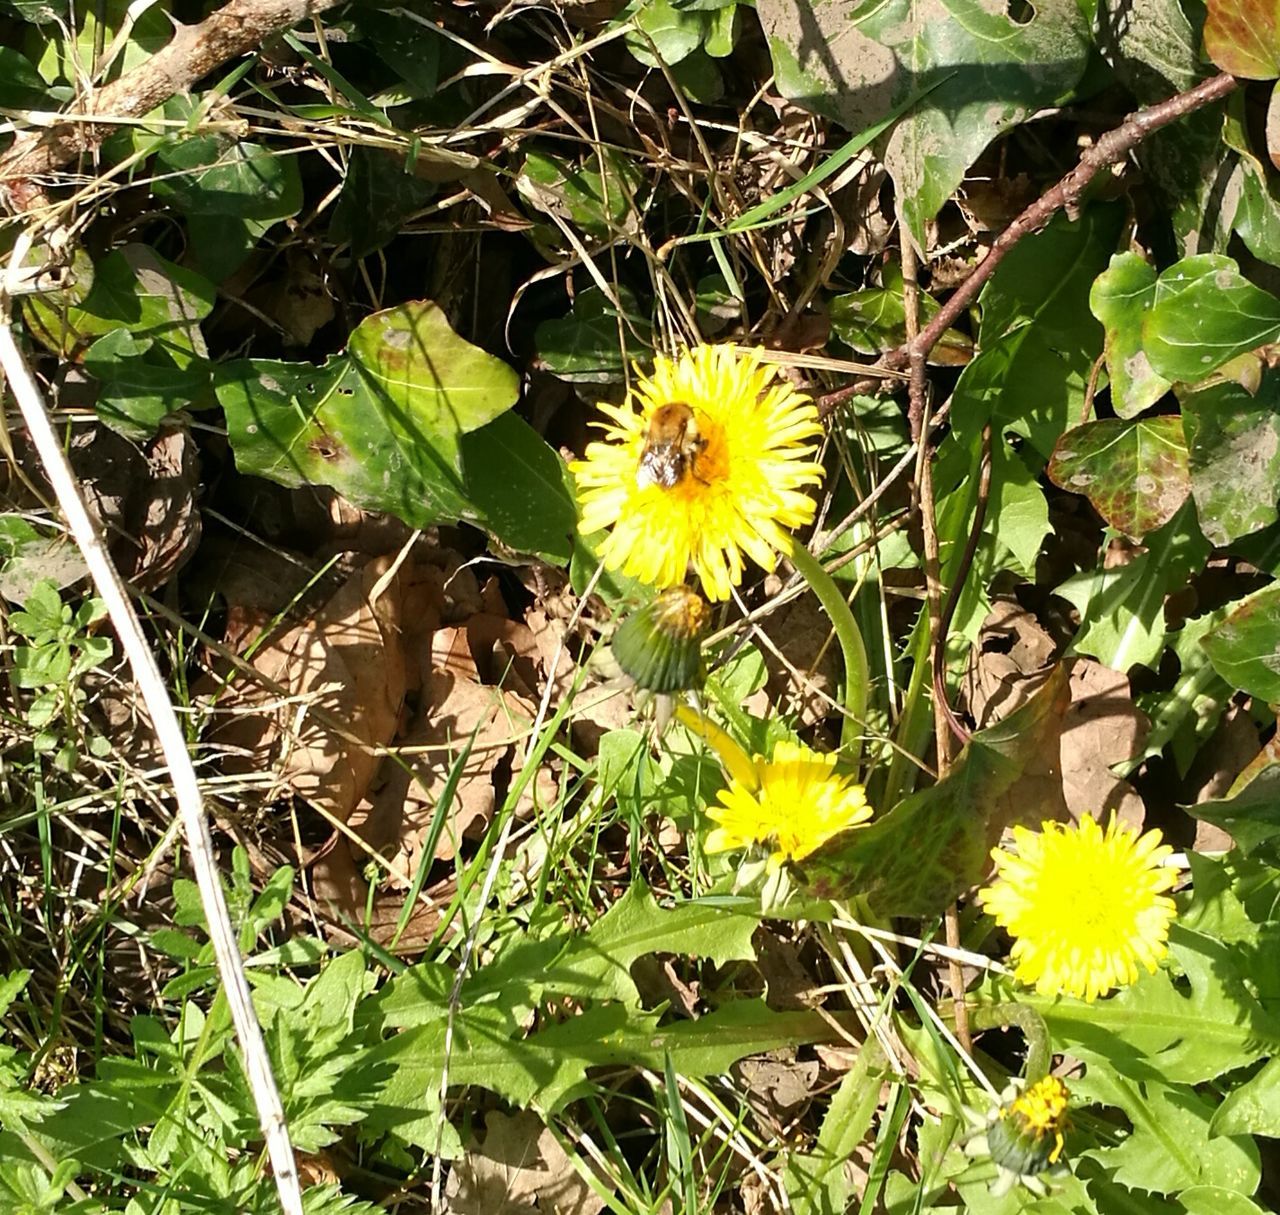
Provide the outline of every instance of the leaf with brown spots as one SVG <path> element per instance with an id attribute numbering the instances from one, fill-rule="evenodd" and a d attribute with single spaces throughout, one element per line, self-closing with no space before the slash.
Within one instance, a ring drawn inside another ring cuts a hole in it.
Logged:
<path id="1" fill-rule="evenodd" d="M 1136 421 L 1109 419 L 1089 423 L 1066 432 L 1058 443 L 1048 467 L 1049 477 L 1064 490 L 1084 494 L 1109 524 L 1136 539 L 1170 522 L 1190 493 L 1190 481 L 1187 452 L 1180 416 L 1164 416 Z"/>
<path id="2" fill-rule="evenodd" d="M 1026 704 L 995 725 L 974 735 L 948 774 L 936 784 L 910 796 L 866 827 L 843 833 L 803 863 L 807 885 L 821 897 L 841 898 L 864 895 L 878 915 L 933 916 L 980 878 L 989 851 L 1009 824 L 1063 816 L 1057 762 L 1059 737 L 1068 700 L 1066 667 L 1059 665 Z M 1028 783 L 1024 778 L 1038 771 L 1045 779 Z M 1028 795 L 1034 787 L 1040 796 Z"/>
<path id="3" fill-rule="evenodd" d="M 1280 33 L 1277 22 L 1277 5 L 1274 0 L 1209 0 L 1204 30 L 1204 50 L 1218 67 L 1232 75 L 1248 79 L 1270 79 L 1280 76 Z"/>

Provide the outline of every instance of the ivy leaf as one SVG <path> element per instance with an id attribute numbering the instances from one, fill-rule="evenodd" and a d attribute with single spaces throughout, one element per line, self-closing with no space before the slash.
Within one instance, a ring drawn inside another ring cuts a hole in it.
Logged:
<path id="1" fill-rule="evenodd" d="M 1157 272 L 1145 259 L 1133 252 L 1124 252 L 1113 257 L 1107 270 L 1096 279 L 1090 294 L 1090 309 L 1105 328 L 1106 364 L 1114 410 L 1122 418 L 1132 418 L 1154 405 L 1171 387 L 1171 382 L 1156 374 L 1142 345 L 1142 319 L 1155 301 Z"/>
<path id="2" fill-rule="evenodd" d="M 572 311 L 562 318 L 542 321 L 535 330 L 535 342 L 539 355 L 549 371 L 561 379 L 575 383 L 615 383 L 624 379 L 626 366 L 632 361 L 645 358 L 650 354 L 651 326 L 648 318 L 641 314 L 634 293 L 624 286 L 616 293 L 623 310 L 616 309 L 599 288 L 593 287 L 581 292 L 575 299 Z"/>
<path id="3" fill-rule="evenodd" d="M 933 785 L 910 796 L 868 826 L 843 833 L 803 862 L 804 879 L 818 897 L 844 899 L 855 893 L 866 898 L 878 914 L 926 917 L 937 913 L 978 879 L 991 848 L 1009 824 L 1038 816 L 1041 808 L 1019 797 L 1014 805 L 1006 795 L 1027 769 L 1048 752 L 1056 756 L 1058 735 L 1067 701 L 1066 670 L 1060 665 L 1027 703 L 994 726 L 975 733 L 947 775 Z"/>
<path id="4" fill-rule="evenodd" d="M 123 328 L 138 338 L 151 338 L 177 365 L 185 367 L 194 357 L 205 357 L 207 353 L 199 322 L 211 312 L 217 291 L 212 283 L 201 275 L 178 266 L 140 244 L 128 244 L 111 252 L 91 267 L 76 267 L 92 285 L 82 296 L 33 298 L 29 301 L 27 315 L 33 334 L 54 352 L 67 355 L 98 338 Z"/>
<path id="5" fill-rule="evenodd" d="M 1229 684 L 1271 703 L 1280 702 L 1280 586 L 1273 585 L 1245 599 L 1203 638 L 1202 644 L 1215 669 Z"/>
<path id="6" fill-rule="evenodd" d="M 101 383 L 95 409 L 106 424 L 127 438 L 143 441 L 152 437 L 165 418 L 198 402 L 210 388 L 210 365 L 203 360 L 181 368 L 164 355 L 152 338 L 136 338 L 125 329 L 119 329 L 99 339 L 85 353 L 83 363 L 86 370 Z"/>
<path id="7" fill-rule="evenodd" d="M 1182 419 L 1188 447 L 1191 484 L 1201 526 L 1207 538 L 1220 547 L 1277 521 L 1276 499 L 1280 494 L 1280 380 L 1268 374 L 1255 395 L 1232 381 L 1184 395 Z"/>
<path id="8" fill-rule="evenodd" d="M 382 149 L 357 146 L 351 150 L 346 176 L 330 223 L 329 235 L 332 240 L 350 244 L 351 256 L 357 260 L 368 256 L 385 245 L 398 234 L 408 217 L 420 210 L 436 191 L 436 186 L 417 177 L 403 157 Z"/>
<path id="9" fill-rule="evenodd" d="M 1272 79 L 1280 75 L 1280 30 L 1277 26 L 1277 10 L 1274 0 L 1208 0 L 1203 36 L 1205 53 L 1224 72 L 1246 79 Z"/>
<path id="10" fill-rule="evenodd" d="M 1191 573 L 1200 568 L 1210 549 L 1194 520 L 1194 511 L 1188 503 L 1174 519 L 1145 539 L 1146 550 L 1123 566 L 1085 571 L 1061 584 L 1054 593 L 1070 601 L 1080 613 L 1081 623 L 1070 652 L 1089 655 L 1115 670 L 1126 671 L 1136 663 L 1154 667 L 1165 646 L 1164 603 L 1169 594 L 1183 586 Z"/>
<path id="11" fill-rule="evenodd" d="M 1196 384 L 1239 354 L 1246 353 L 1280 336 L 1280 299 L 1257 287 L 1241 275 L 1234 260 L 1219 254 L 1205 254 L 1186 258 L 1163 272 L 1157 281 L 1156 298 L 1143 323 L 1143 347 L 1156 373 L 1170 380 Z"/>
<path id="12" fill-rule="evenodd" d="M 894 125 L 881 157 L 895 183 L 903 216 L 920 247 L 926 244 L 925 227 L 962 181 L 965 172 L 992 141 L 1042 107 L 1060 102 L 1078 82 L 1086 62 L 1086 26 L 1078 6 L 1070 0 L 1051 0 L 1037 5 L 1026 22 L 1013 21 L 1004 10 L 970 0 L 928 4 L 915 0 L 796 6 L 788 0 L 760 0 L 757 7 L 772 52 L 779 89 L 789 98 L 836 119 L 852 131 L 862 131 L 892 113 L 893 108 L 928 86 L 936 86 Z"/>
<path id="13" fill-rule="evenodd" d="M 1047 470 L 1051 479 L 1064 490 L 1084 494 L 1109 524 L 1136 539 L 1170 522 L 1188 498 L 1191 486 L 1181 419 L 1173 415 L 1135 421 L 1108 419 L 1091 422 L 1066 432 L 1059 441 Z"/>

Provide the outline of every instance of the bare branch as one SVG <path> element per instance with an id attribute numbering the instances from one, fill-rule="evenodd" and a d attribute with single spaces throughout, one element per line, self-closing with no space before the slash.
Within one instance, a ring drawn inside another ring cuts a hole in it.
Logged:
<path id="1" fill-rule="evenodd" d="M 177 25 L 172 40 L 141 65 L 81 100 L 79 110 L 67 116 L 67 121 L 41 132 L 30 132 L 20 136 L 0 160 L 0 190 L 8 194 L 15 210 L 27 210 L 42 192 L 31 180 L 53 172 L 99 144 L 116 127 L 108 121 L 94 121 L 94 116 L 142 117 L 228 61 L 260 47 L 266 39 L 336 5 L 341 0 L 232 0 L 196 26 Z"/>
<path id="2" fill-rule="evenodd" d="M 981 261 L 940 308 L 925 328 L 911 341 L 884 355 L 879 362 L 880 367 L 900 370 L 910 366 L 913 356 L 924 358 L 972 302 L 1006 255 L 1022 238 L 1044 227 L 1059 209 L 1077 207 L 1089 182 L 1104 168 L 1120 162 L 1153 132 L 1230 94 L 1238 85 L 1236 78 L 1222 73 L 1158 104 L 1129 115 L 1121 125 L 1106 133 L 1082 153 L 1076 166 L 1010 223 Z M 863 380 L 822 396 L 816 403 L 824 417 L 850 397 L 878 389 L 879 380 Z"/>

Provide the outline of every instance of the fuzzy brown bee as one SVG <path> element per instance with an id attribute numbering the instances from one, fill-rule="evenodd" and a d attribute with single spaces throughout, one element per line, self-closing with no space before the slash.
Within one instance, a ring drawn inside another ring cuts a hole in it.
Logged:
<path id="1" fill-rule="evenodd" d="M 673 488 L 692 472 L 697 458 L 708 441 L 701 435 L 694 410 L 686 402 L 668 402 L 657 408 L 650 418 L 648 431 L 637 469 L 637 481 L 641 487 L 656 485 L 666 489 Z"/>

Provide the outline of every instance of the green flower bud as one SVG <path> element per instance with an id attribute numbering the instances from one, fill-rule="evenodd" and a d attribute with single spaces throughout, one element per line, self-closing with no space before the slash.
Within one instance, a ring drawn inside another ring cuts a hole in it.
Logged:
<path id="1" fill-rule="evenodd" d="M 613 654 L 622 670 L 641 688 L 660 694 L 669 694 L 699 687 L 705 674 L 702 661 L 701 643 L 710 623 L 710 609 L 698 593 L 687 587 L 677 586 L 662 591 L 648 604 L 632 613 L 618 626 L 612 641 Z"/>

